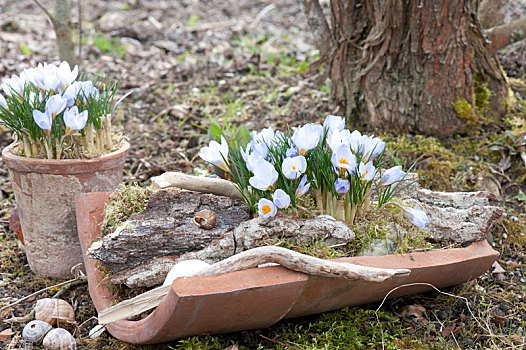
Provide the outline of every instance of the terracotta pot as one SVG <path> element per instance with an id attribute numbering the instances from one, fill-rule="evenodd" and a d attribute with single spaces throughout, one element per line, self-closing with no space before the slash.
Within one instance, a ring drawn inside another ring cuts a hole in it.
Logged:
<path id="1" fill-rule="evenodd" d="M 167 295 L 150 315 L 139 321 L 122 320 L 108 324 L 107 329 L 115 337 L 123 341 L 136 344 L 151 344 L 175 340 L 192 335 L 226 333 L 268 327 L 282 319 L 303 316 L 355 305 L 382 300 L 393 288 L 410 283 L 425 282 L 441 288 L 462 283 L 475 278 L 490 268 L 499 255 L 486 241 L 473 243 L 468 247 L 398 255 L 341 258 L 335 260 L 375 267 L 412 269 L 409 276 L 395 278 L 379 283 L 312 276 L 288 270 L 279 266 L 257 268 L 211 277 L 192 277 L 176 279 Z M 76 201 L 78 232 L 84 256 L 88 279 L 90 295 L 97 310 L 101 311 L 109 307 L 114 299 L 110 289 L 101 284 L 103 274 L 85 253 L 93 241 L 98 239 L 99 225 L 103 216 L 103 210 L 110 193 L 90 193 L 78 195 Z M 395 297 L 430 290 L 431 286 L 415 285 L 397 289 L 388 297 Z"/>
<path id="2" fill-rule="evenodd" d="M 50 160 L 30 158 L 18 156 L 11 152 L 15 145 L 8 146 L 2 152 L 2 157 L 9 170 L 11 181 L 18 206 L 21 228 L 25 243 L 25 250 L 31 270 L 38 274 L 51 277 L 66 277 L 71 275 L 71 268 L 83 261 L 77 233 L 75 211 L 75 195 L 93 191 L 112 191 L 121 183 L 125 158 L 129 148 L 129 144 L 124 140 L 119 150 L 95 159 Z"/>

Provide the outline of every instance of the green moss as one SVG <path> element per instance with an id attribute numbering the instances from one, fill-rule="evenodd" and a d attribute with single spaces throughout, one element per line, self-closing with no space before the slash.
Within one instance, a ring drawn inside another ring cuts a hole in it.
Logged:
<path id="1" fill-rule="evenodd" d="M 479 129 L 482 123 L 481 117 L 475 108 L 464 98 L 459 98 L 453 105 L 457 114 L 457 116 L 465 122 L 465 129 L 466 131 Z"/>
<path id="2" fill-rule="evenodd" d="M 519 221 L 514 221 L 507 219 L 503 219 L 502 224 L 508 236 L 507 241 L 511 244 L 517 247 L 526 247 L 526 223 Z"/>
<path id="3" fill-rule="evenodd" d="M 113 232 L 116 228 L 126 221 L 132 214 L 139 212 L 145 209 L 151 194 L 153 193 L 153 188 L 149 187 L 142 187 L 136 184 L 129 185 L 121 184 L 118 190 L 111 196 L 110 200 L 105 209 L 103 222 L 101 224 L 101 233 L 103 236 Z"/>
<path id="4" fill-rule="evenodd" d="M 491 95 L 491 91 L 487 88 L 487 83 L 483 83 L 477 80 L 475 80 L 474 89 L 474 97 L 475 105 L 476 109 L 481 110 L 485 109 L 488 105 L 489 99 Z"/>
<path id="5" fill-rule="evenodd" d="M 420 229 L 415 226 L 405 217 L 400 209 L 394 206 L 385 206 L 379 209 L 375 207 L 369 211 L 362 217 L 358 217 L 355 224 L 352 228 L 355 233 L 355 240 L 345 245 L 329 245 L 323 238 L 319 239 L 313 239 L 310 243 L 306 244 L 293 238 L 275 238 L 262 240 L 260 243 L 261 246 L 271 245 L 278 246 L 293 250 L 304 254 L 313 256 L 324 259 L 331 259 L 341 257 L 362 255 L 379 254 L 370 252 L 373 250 L 383 252 L 383 254 L 398 253 L 402 254 L 414 250 L 427 250 L 435 248 L 436 246 L 426 241 L 428 235 L 425 230 Z M 385 241 L 385 250 L 381 247 Z M 373 249 L 373 244 L 377 249 Z"/>

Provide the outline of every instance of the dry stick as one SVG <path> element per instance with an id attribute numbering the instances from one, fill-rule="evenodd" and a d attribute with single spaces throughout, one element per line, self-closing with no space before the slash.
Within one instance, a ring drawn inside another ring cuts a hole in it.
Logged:
<path id="1" fill-rule="evenodd" d="M 0 307 L 0 311 L 2 311 L 8 308 L 18 304 L 23 301 L 26 300 L 31 297 L 39 294 L 50 289 L 58 287 L 71 283 L 80 279 L 85 279 L 85 277 L 81 277 L 83 278 L 76 278 L 63 282 L 57 284 L 52 286 L 47 287 L 43 289 L 37 291 L 31 294 L 21 298 L 16 301 L 1 308 Z"/>
<path id="2" fill-rule="evenodd" d="M 216 263 L 203 271 L 199 272 L 196 276 L 214 276 L 247 269 L 268 263 L 277 263 L 289 269 L 307 274 L 335 278 L 342 278 L 350 280 L 361 280 L 373 282 L 380 282 L 395 276 L 405 276 L 410 273 L 410 269 L 383 269 L 321 259 L 296 252 L 285 248 L 273 246 L 265 246 L 247 250 Z M 154 289 L 99 312 L 99 324 L 105 324 L 130 317 L 141 313 L 157 306 L 171 289 L 171 285 Z"/>
<path id="3" fill-rule="evenodd" d="M 160 188 L 175 187 L 201 192 L 225 196 L 236 199 L 243 199 L 243 197 L 239 191 L 232 182 L 217 178 L 212 178 L 198 177 L 184 174 L 177 172 L 167 172 L 151 179 L 153 184 Z"/>

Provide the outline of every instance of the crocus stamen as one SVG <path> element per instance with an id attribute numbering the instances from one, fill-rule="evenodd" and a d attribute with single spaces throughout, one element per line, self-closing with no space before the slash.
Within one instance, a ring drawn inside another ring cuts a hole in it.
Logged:
<path id="1" fill-rule="evenodd" d="M 341 158 L 340 161 L 341 164 L 348 164 L 347 161 L 347 159 L 343 158 Z"/>
<path id="2" fill-rule="evenodd" d="M 271 212 L 271 208 L 268 206 L 266 205 L 262 207 L 262 211 L 264 215 L 265 215 L 270 212 Z"/>

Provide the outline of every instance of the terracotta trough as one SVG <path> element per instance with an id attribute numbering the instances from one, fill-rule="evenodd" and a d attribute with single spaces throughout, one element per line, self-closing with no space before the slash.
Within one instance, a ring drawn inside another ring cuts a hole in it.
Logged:
<path id="1" fill-rule="evenodd" d="M 195 335 L 227 333 L 268 327 L 282 319 L 298 317 L 381 300 L 391 289 L 404 284 L 422 282 L 430 283 L 439 288 L 460 284 L 477 277 L 488 270 L 499 254 L 485 240 L 466 247 L 398 255 L 341 258 L 340 260 L 362 265 L 385 268 L 407 268 L 412 270 L 409 276 L 393 278 L 381 283 L 366 282 L 310 276 L 277 266 L 257 268 L 211 277 L 192 277 L 175 279 L 167 296 L 148 317 L 138 321 L 121 320 L 108 324 L 107 329 L 116 339 L 135 344 L 151 344 L 165 342 Z M 109 307 L 113 300 L 112 292 L 100 284 L 102 274 L 84 253 L 97 236 L 104 209 L 110 194 L 101 192 L 78 195 L 76 205 L 78 230 L 88 277 L 90 295 L 96 308 L 99 312 Z M 418 285 L 398 289 L 388 297 L 396 297 L 431 290 L 428 286 Z"/>

